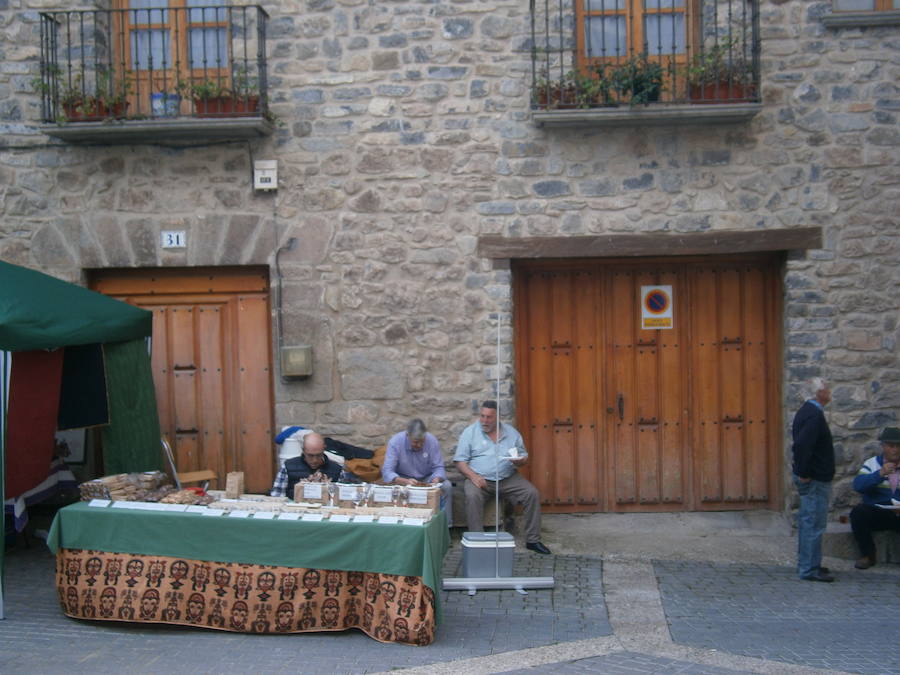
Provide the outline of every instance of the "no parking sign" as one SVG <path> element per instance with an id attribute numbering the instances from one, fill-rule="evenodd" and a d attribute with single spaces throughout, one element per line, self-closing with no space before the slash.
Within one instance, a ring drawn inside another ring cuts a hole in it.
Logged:
<path id="1" fill-rule="evenodd" d="M 673 329 L 672 285 L 660 285 L 658 286 L 641 286 L 641 303 L 642 329 Z"/>

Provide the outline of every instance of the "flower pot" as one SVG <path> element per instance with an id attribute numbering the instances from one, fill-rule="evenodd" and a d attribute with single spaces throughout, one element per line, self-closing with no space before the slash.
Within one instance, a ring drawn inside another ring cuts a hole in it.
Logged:
<path id="1" fill-rule="evenodd" d="M 258 115 L 259 101 L 257 95 L 244 98 L 223 97 L 203 99 L 194 99 L 194 104 L 196 116 L 205 118 L 251 116 Z"/>
<path id="2" fill-rule="evenodd" d="M 124 102 L 115 103 L 109 106 L 99 101 L 94 100 L 85 102 L 70 102 L 62 104 L 63 111 L 67 120 L 74 122 L 92 122 L 101 121 L 105 119 L 125 117 L 127 113 L 128 103 Z"/>
<path id="3" fill-rule="evenodd" d="M 704 104 L 721 104 L 750 101 L 755 93 L 754 85 L 732 82 L 718 82 L 709 84 L 695 85 L 690 85 L 689 90 L 690 99 L 693 103 Z"/>
<path id="4" fill-rule="evenodd" d="M 153 117 L 177 117 L 180 113 L 181 95 L 162 92 L 151 93 L 151 113 Z"/>

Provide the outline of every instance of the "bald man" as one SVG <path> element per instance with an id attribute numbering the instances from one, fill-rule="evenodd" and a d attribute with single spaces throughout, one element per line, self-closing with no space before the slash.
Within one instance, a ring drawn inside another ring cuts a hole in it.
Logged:
<path id="1" fill-rule="evenodd" d="M 325 442 L 323 437 L 315 432 L 309 432 L 301 438 L 301 456 L 284 460 L 270 492 L 270 496 L 287 496 L 293 499 L 294 487 L 297 482 L 309 478 L 312 474 L 319 472 L 325 475 L 333 482 L 338 482 L 342 470 L 339 464 L 329 459 L 325 454 Z"/>

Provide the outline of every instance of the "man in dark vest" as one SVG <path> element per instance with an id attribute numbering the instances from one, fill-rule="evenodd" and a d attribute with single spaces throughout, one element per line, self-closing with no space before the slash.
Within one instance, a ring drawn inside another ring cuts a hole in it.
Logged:
<path id="1" fill-rule="evenodd" d="M 297 482 L 308 478 L 315 473 L 322 473 L 335 483 L 339 480 L 342 468 L 338 463 L 328 458 L 325 454 L 325 442 L 323 437 L 314 431 L 304 435 L 301 440 L 302 455 L 284 460 L 270 492 L 270 496 L 286 496 L 293 499 L 294 487 Z"/>
<path id="2" fill-rule="evenodd" d="M 824 407 L 832 400 L 829 384 L 820 378 L 813 378 L 809 393 L 813 395 L 800 408 L 794 417 L 792 426 L 793 480 L 799 495 L 800 503 L 797 517 L 798 533 L 798 574 L 802 580 L 825 582 L 835 581 L 827 569 L 821 566 L 821 552 L 822 538 L 826 527 L 832 480 L 835 473 L 835 462 L 832 438 L 824 413 Z"/>

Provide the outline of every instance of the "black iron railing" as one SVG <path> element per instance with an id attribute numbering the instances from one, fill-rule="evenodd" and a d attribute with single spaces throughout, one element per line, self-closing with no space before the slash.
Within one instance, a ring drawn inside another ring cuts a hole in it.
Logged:
<path id="1" fill-rule="evenodd" d="M 760 94 L 759 0 L 531 0 L 532 107 L 539 110 L 566 108 L 597 108 L 626 105 L 701 104 L 757 102 Z"/>
<path id="2" fill-rule="evenodd" d="M 53 11 L 40 14 L 40 71 L 31 83 L 41 97 L 41 117 L 44 122 L 95 122 L 113 119 L 157 119 L 183 117 L 226 118 L 269 115 L 266 46 L 267 13 L 259 6 L 230 6 L 211 0 L 207 6 L 150 9 Z"/>

